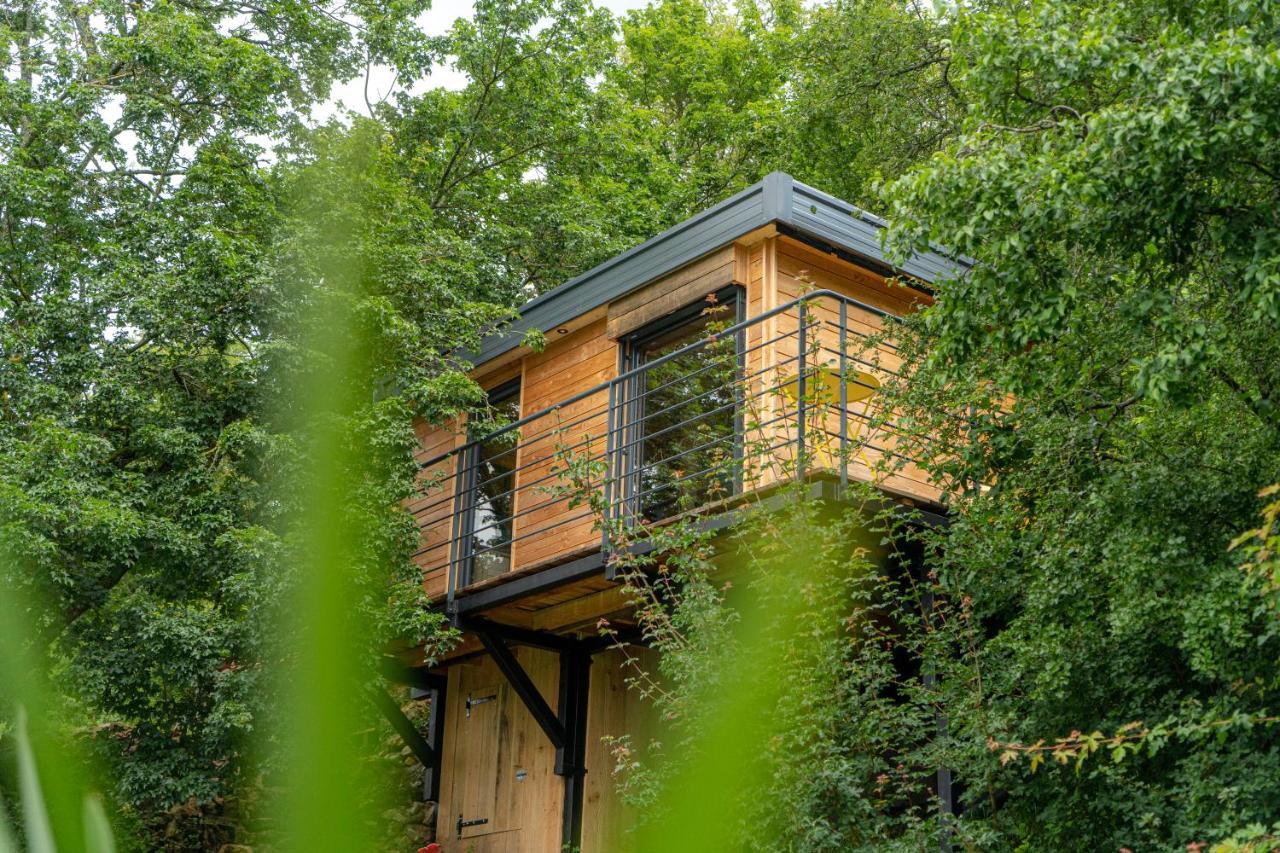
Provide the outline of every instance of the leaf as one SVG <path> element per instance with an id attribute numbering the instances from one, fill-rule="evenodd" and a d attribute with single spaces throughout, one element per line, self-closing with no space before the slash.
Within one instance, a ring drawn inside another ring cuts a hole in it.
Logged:
<path id="1" fill-rule="evenodd" d="M 25 832 L 29 853 L 56 853 L 54 838 L 38 776 L 38 771 L 29 735 L 25 708 L 19 707 L 17 713 L 16 732 L 20 792 Z"/>
<path id="2" fill-rule="evenodd" d="M 84 814 L 86 853 L 115 853 L 116 848 L 112 831 L 102 804 L 101 798 L 95 795 L 90 795 L 85 797 L 84 806 Z"/>
<path id="3" fill-rule="evenodd" d="M 8 815 L 2 801 L 0 801 L 0 853 L 18 853 L 19 850 Z"/>

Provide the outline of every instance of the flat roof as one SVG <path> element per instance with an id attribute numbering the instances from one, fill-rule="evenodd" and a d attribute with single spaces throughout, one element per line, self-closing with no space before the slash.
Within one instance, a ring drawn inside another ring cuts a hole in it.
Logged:
<path id="1" fill-rule="evenodd" d="M 906 275 L 928 284 L 957 275 L 973 263 L 968 259 L 951 257 L 937 250 L 913 255 L 903 264 L 890 264 L 881 249 L 880 236 L 887 222 L 852 205 L 798 181 L 783 172 L 773 172 L 759 182 L 524 304 L 519 310 L 517 319 L 500 333 L 484 339 L 474 363 L 485 363 L 519 346 L 528 329 L 548 331 L 615 300 L 751 232 L 771 224 L 777 226 L 780 233 L 819 243 L 887 274 Z"/>

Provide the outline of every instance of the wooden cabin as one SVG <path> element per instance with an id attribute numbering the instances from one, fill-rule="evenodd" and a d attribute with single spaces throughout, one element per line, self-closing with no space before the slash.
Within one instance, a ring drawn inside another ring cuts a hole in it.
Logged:
<path id="1" fill-rule="evenodd" d="M 930 302 L 930 282 L 954 272 L 958 262 L 930 252 L 893 267 L 879 249 L 882 222 L 785 174 L 778 173 L 526 304 L 513 327 L 485 342 L 474 363 L 500 429 L 419 426 L 425 494 L 410 506 L 422 532 L 418 554 L 425 588 L 465 634 L 449 658 L 421 673 L 421 685 L 433 693 L 427 797 L 438 801 L 437 839 L 445 851 L 556 853 L 569 843 L 588 853 L 607 851 L 626 815 L 614 794 L 604 736 L 627 734 L 646 724 L 643 706 L 624 684 L 620 651 L 599 636 L 597 620 L 627 625 L 627 603 L 608 567 L 610 528 L 694 513 L 710 518 L 745 494 L 768 489 L 793 476 L 872 481 L 889 498 L 925 508 L 936 506 L 941 492 L 911 460 L 895 458 L 899 442 L 890 419 L 873 412 L 877 390 L 901 365 L 892 341 L 892 322 Z M 546 336 L 538 352 L 522 344 L 531 329 Z"/>

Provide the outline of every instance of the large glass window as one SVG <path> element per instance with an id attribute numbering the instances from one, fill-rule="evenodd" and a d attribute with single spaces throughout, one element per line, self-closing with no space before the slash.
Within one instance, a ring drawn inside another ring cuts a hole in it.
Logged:
<path id="1" fill-rule="evenodd" d="M 519 430 L 508 430 L 476 446 L 473 451 L 473 499 L 469 516 L 469 568 L 466 583 L 473 583 L 501 575 L 511 570 L 513 527 L 514 520 L 516 451 Z M 512 423 L 520 418 L 520 388 L 517 380 L 491 391 L 489 400 L 495 420 L 488 423 Z"/>
<path id="2" fill-rule="evenodd" d="M 629 368 L 641 368 L 631 386 L 631 407 L 629 501 L 633 512 L 653 523 L 737 492 L 740 427 L 737 401 L 740 349 L 738 336 L 719 338 L 673 357 L 667 357 L 739 321 L 742 305 L 739 288 L 733 287 L 641 330 L 628 342 L 627 359 Z"/>

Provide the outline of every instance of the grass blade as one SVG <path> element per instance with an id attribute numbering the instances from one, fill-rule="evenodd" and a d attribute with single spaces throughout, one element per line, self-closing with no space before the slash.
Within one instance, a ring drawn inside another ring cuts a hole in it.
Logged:
<path id="1" fill-rule="evenodd" d="M 7 811 L 4 807 L 3 802 L 0 802 L 0 853 L 18 853 L 18 846 Z"/>
<path id="2" fill-rule="evenodd" d="M 84 824 L 86 853 L 115 853 L 116 848 L 112 831 L 100 798 L 90 794 L 84 800 Z"/>
<path id="3" fill-rule="evenodd" d="M 55 853 L 56 849 L 52 828 L 45 804 L 34 753 L 29 736 L 26 708 L 18 707 L 16 722 L 16 741 L 19 776 L 19 785 L 28 849 L 32 853 Z"/>

